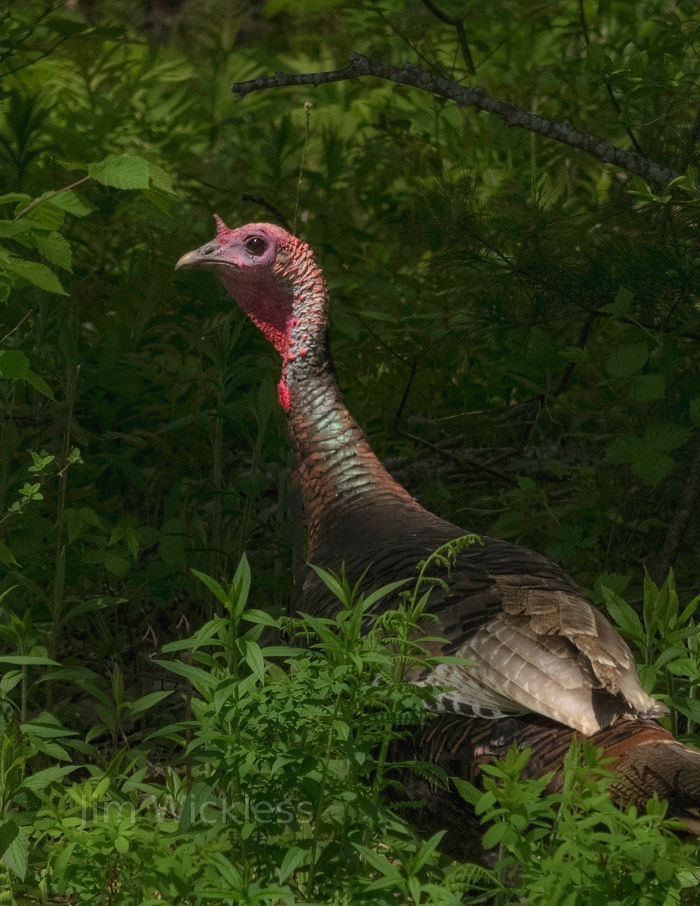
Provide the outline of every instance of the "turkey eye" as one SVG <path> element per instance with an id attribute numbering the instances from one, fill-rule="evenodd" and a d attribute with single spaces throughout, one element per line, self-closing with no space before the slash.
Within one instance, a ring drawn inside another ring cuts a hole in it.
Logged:
<path id="1" fill-rule="evenodd" d="M 253 255 L 258 256 L 262 255 L 266 249 L 266 243 L 261 237 L 251 237 L 245 241 L 245 246 L 248 252 L 249 252 Z"/>

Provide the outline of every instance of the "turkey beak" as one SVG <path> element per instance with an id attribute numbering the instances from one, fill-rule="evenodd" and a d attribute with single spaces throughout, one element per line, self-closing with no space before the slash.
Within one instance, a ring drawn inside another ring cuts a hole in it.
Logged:
<path id="1" fill-rule="evenodd" d="M 216 264 L 219 259 L 219 254 L 222 248 L 218 243 L 214 242 L 188 252 L 181 256 L 175 265 L 175 270 L 200 267 L 205 267 L 209 264 Z"/>

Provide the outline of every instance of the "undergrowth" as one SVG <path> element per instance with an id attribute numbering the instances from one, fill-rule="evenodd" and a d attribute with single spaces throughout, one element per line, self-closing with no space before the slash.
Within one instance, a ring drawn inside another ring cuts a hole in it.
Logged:
<path id="1" fill-rule="evenodd" d="M 431 585 L 425 564 L 415 585 L 403 591 L 399 606 L 374 619 L 371 609 L 405 583 L 393 583 L 365 597 L 343 579 L 318 571 L 341 605 L 336 618 L 279 618 L 247 606 L 251 572 L 244 557 L 228 586 L 198 572 L 221 611 L 188 637 L 163 646 L 162 686 L 135 701 L 127 701 L 117 673 L 107 691 L 86 668 L 62 668 L 41 655 L 12 653 L 2 657 L 2 744 L 0 750 L 0 903 L 91 904 L 366 904 L 553 903 L 574 906 L 595 903 L 672 906 L 697 902 L 694 848 L 679 838 L 662 802 L 650 802 L 646 813 L 614 807 L 605 792 L 612 776 L 595 749 L 574 747 L 567 756 L 561 793 L 547 793 L 547 780 L 519 779 L 529 754 L 512 751 L 503 762 L 486 768 L 483 790 L 455 781 L 484 823 L 484 845 L 495 853 L 493 868 L 451 862 L 438 850 L 442 832 L 425 841 L 392 809 L 390 793 L 406 770 L 428 772 L 436 785 L 447 781 L 434 766 L 391 763 L 391 743 L 400 733 L 425 721 L 427 691 L 405 682 L 407 668 L 439 661 L 427 655 L 422 621 Z M 37 683 L 73 682 L 83 693 L 82 719 L 92 712 L 99 718 L 87 733 L 62 724 L 47 712 L 25 719 L 27 670 Z M 291 635 L 304 647 L 280 643 Z"/>

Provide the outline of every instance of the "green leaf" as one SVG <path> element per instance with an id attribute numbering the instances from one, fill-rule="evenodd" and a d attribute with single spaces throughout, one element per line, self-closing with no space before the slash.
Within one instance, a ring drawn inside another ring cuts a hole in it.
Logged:
<path id="1" fill-rule="evenodd" d="M 176 194 L 173 185 L 172 178 L 163 167 L 153 162 L 149 161 L 148 166 L 151 183 L 154 188 L 169 194 Z"/>
<path id="2" fill-rule="evenodd" d="M 674 423 L 666 422 L 661 422 L 648 426 L 645 431 L 643 439 L 645 446 L 659 453 L 668 453 L 684 445 L 690 437 L 691 433 L 689 429 Z"/>
<path id="3" fill-rule="evenodd" d="M 616 379 L 628 378 L 640 371 L 648 359 L 648 347 L 646 342 L 625 345 L 610 355 L 606 363 L 606 369 L 611 378 Z"/>
<path id="4" fill-rule="evenodd" d="M 28 240 L 31 231 L 27 223 L 5 220 L 0 220 L 0 237 L 5 238 L 10 238 L 23 237 Z"/>
<path id="5" fill-rule="evenodd" d="M 305 850 L 297 846 L 292 846 L 287 851 L 278 870 L 278 879 L 281 884 L 304 862 L 307 854 Z"/>
<path id="6" fill-rule="evenodd" d="M 53 392 L 44 379 L 29 369 L 26 377 L 26 381 L 39 392 L 48 398 L 54 401 L 54 396 Z"/>
<path id="7" fill-rule="evenodd" d="M 469 782 L 453 776 L 452 781 L 460 794 L 465 801 L 473 806 L 482 798 L 483 792 L 475 786 Z"/>
<path id="8" fill-rule="evenodd" d="M 353 845 L 373 868 L 381 873 L 384 877 L 396 879 L 398 882 L 402 878 L 398 867 L 384 857 L 365 846 L 355 843 Z"/>
<path id="9" fill-rule="evenodd" d="M 664 376 L 660 374 L 645 374 L 643 375 L 636 375 L 631 378 L 629 384 L 629 389 L 630 399 L 634 402 L 646 402 L 660 399 L 664 397 L 666 385 Z"/>
<path id="10" fill-rule="evenodd" d="M 614 302 L 601 307 L 599 311 L 615 316 L 623 316 L 629 314 L 634 296 L 633 292 L 622 286 L 617 291 Z M 597 45 L 595 46 L 591 43 L 588 48 L 589 53 L 597 51 Z"/>
<path id="11" fill-rule="evenodd" d="M 252 672 L 261 684 L 265 682 L 265 666 L 263 657 L 259 646 L 256 642 L 249 640 L 245 640 L 245 660 Z"/>
<path id="12" fill-rule="evenodd" d="M 242 619 L 253 624 L 266 626 L 274 628 L 279 628 L 279 622 L 269 614 L 263 611 L 256 609 L 249 609 L 242 615 Z"/>
<path id="13" fill-rule="evenodd" d="M 76 217 L 82 217 L 91 213 L 95 208 L 84 198 L 73 190 L 68 190 L 59 193 L 50 198 L 47 203 Z"/>
<path id="14" fill-rule="evenodd" d="M 427 841 L 422 845 L 420 850 L 415 859 L 413 866 L 413 872 L 417 873 L 434 853 L 443 837 L 447 832 L 445 829 L 437 832 Z"/>
<path id="15" fill-rule="evenodd" d="M 21 350 L 2 349 L 0 352 L 0 377 L 12 380 L 25 380 L 29 371 L 29 359 Z"/>
<path id="16" fill-rule="evenodd" d="M 0 205 L 10 204 L 26 206 L 32 200 L 30 195 L 24 193 L 12 192 L 0 195 Z"/>
<path id="17" fill-rule="evenodd" d="M 637 457 L 643 448 L 640 439 L 632 435 L 624 434 L 616 438 L 608 445 L 605 455 L 605 460 L 610 463 L 619 464 L 630 463 Z"/>
<path id="18" fill-rule="evenodd" d="M 505 822 L 497 822 L 489 827 L 482 839 L 482 844 L 485 849 L 490 849 L 499 844 L 506 835 L 511 832 L 511 828 L 509 824 Z"/>
<path id="19" fill-rule="evenodd" d="M 89 164 L 87 168 L 89 175 L 99 183 L 121 189 L 143 189 L 148 188 L 150 179 L 149 164 L 145 159 L 131 155 L 111 155 L 100 162 Z"/>
<path id="20" fill-rule="evenodd" d="M 229 592 L 229 608 L 234 619 L 238 619 L 241 615 L 247 603 L 249 593 L 251 584 L 251 572 L 245 552 L 241 557 L 232 581 Z"/>
<path id="21" fill-rule="evenodd" d="M 115 850 L 119 853 L 123 855 L 129 852 L 129 842 L 128 838 L 120 834 L 115 837 L 114 844 Z"/>
<path id="22" fill-rule="evenodd" d="M 164 691 L 155 691 L 147 694 L 132 702 L 129 702 L 126 707 L 129 715 L 132 719 L 136 717 L 152 707 L 172 694 L 168 689 Z"/>
<path id="23" fill-rule="evenodd" d="M 58 662 L 49 658 L 45 657 L 26 655 L 5 655 L 0 657 L 0 663 L 19 665 L 33 665 L 56 666 L 61 666 Z"/>
<path id="24" fill-rule="evenodd" d="M 35 245 L 40 254 L 50 262 L 66 270 L 70 271 L 72 266 L 72 252 L 71 247 L 67 240 L 59 233 L 54 231 L 44 233 L 34 230 L 32 233 L 32 238 Z"/>
<path id="25" fill-rule="evenodd" d="M 611 589 L 605 586 L 601 586 L 602 594 L 608 611 L 612 619 L 624 634 L 638 641 L 644 640 L 645 634 L 639 617 L 630 605 Z"/>
<path id="26" fill-rule="evenodd" d="M 9 870 L 23 881 L 28 867 L 29 844 L 28 840 L 29 832 L 27 828 L 21 827 L 13 820 L 9 820 L 0 826 L 0 858 Z"/>
<path id="27" fill-rule="evenodd" d="M 218 681 L 210 672 L 192 665 L 186 664 L 180 661 L 173 661 L 155 660 L 154 662 L 168 670 L 189 680 L 198 691 L 211 690 L 217 685 Z"/>
<path id="28" fill-rule="evenodd" d="M 30 261 L 15 256 L 3 254 L 1 259 L 4 268 L 11 277 L 37 286 L 42 289 L 55 294 L 67 295 L 60 282 L 51 269 L 42 263 Z M 12 285 L 16 285 L 14 279 Z"/>
<path id="29" fill-rule="evenodd" d="M 633 473 L 652 484 L 656 484 L 668 475 L 673 469 L 675 465 L 675 461 L 670 457 L 665 454 L 648 449 L 644 449 L 635 457 L 631 464 Z"/>
<path id="30" fill-rule="evenodd" d="M 53 766 L 42 770 L 26 776 L 22 785 L 35 793 L 44 789 L 52 783 L 62 780 L 66 775 L 78 769 L 79 765 L 66 765 L 62 766 Z"/>
<path id="31" fill-rule="evenodd" d="M 6 566 L 14 566 L 19 567 L 20 565 L 17 561 L 12 551 L 4 542 L 0 541 L 0 563 L 2 563 Z"/>
<path id="32" fill-rule="evenodd" d="M 228 602 L 228 596 L 221 584 L 210 576 L 192 567 L 189 571 L 200 580 L 215 596 L 222 604 L 226 605 Z"/>

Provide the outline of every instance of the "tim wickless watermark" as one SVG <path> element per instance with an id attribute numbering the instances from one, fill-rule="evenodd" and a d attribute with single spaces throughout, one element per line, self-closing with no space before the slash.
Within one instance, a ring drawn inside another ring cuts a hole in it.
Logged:
<path id="1" fill-rule="evenodd" d="M 262 825 L 296 826 L 310 823 L 313 818 L 312 803 L 308 800 L 286 800 L 273 801 L 244 795 L 240 798 L 221 795 L 203 797 L 191 794 L 179 802 L 169 797 L 148 796 L 138 802 L 103 799 L 91 801 L 86 797 L 82 798 L 81 815 L 83 823 L 87 825 L 102 821 L 114 824 L 126 819 L 134 821 L 137 815 L 151 810 L 157 821 L 177 819 L 181 826 L 211 826 L 215 824 L 243 825 L 252 823 Z"/>

